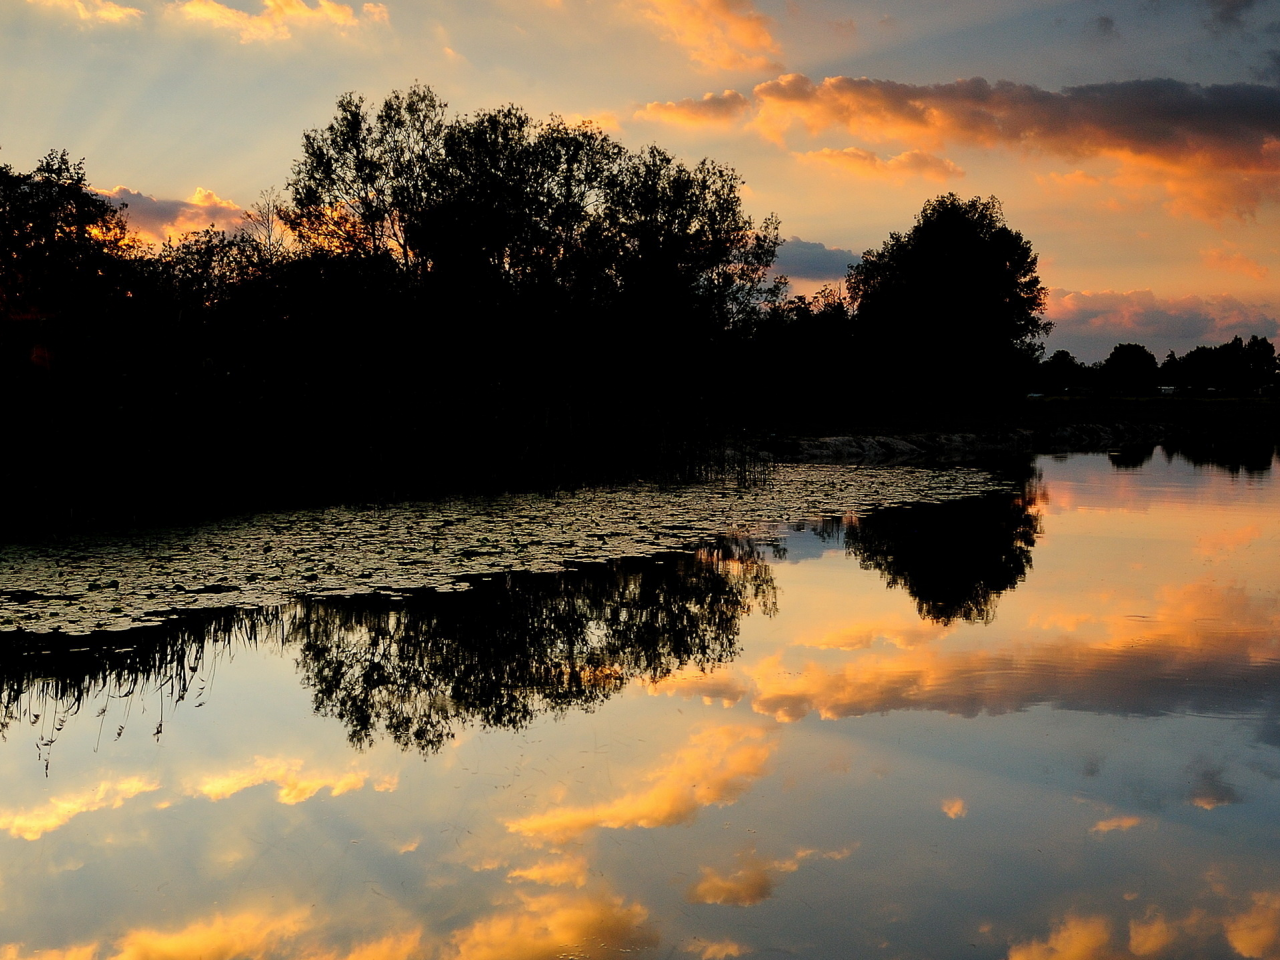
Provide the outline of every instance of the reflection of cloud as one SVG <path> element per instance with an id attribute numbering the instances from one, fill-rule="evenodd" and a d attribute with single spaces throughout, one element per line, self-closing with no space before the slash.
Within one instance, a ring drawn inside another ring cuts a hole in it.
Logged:
<path id="1" fill-rule="evenodd" d="M 380 3 L 364 3 L 361 16 L 357 16 L 352 7 L 329 0 L 318 0 L 315 7 L 308 6 L 303 0 L 263 0 L 263 11 L 255 15 L 213 0 L 181 0 L 173 7 L 189 20 L 237 32 L 242 43 L 286 40 L 291 37 L 291 26 L 324 26 L 345 29 L 371 22 L 387 22 L 388 14 L 385 5 Z"/>
<path id="2" fill-rule="evenodd" d="M 701 127 L 710 124 L 728 124 L 739 118 L 749 107 L 749 101 L 741 94 L 732 90 L 726 90 L 721 94 L 707 93 L 699 100 L 687 98 L 674 102 L 650 102 L 635 114 L 637 119 L 665 122 L 685 126 Z"/>
<path id="3" fill-rule="evenodd" d="M 798 850 L 794 857 L 784 860 L 767 861 L 758 857 L 753 849 L 738 854 L 738 868 L 730 874 L 722 874 L 710 867 L 701 867 L 701 878 L 688 890 L 687 899 L 696 903 L 741 906 L 755 905 L 772 896 L 777 880 L 777 874 L 795 872 L 803 859 L 814 854 L 814 850 Z"/>
<path id="4" fill-rule="evenodd" d="M 1188 801 L 1192 805 L 1204 810 L 1212 810 L 1216 807 L 1241 803 L 1242 799 L 1233 786 L 1222 779 L 1224 771 L 1223 767 L 1202 765 L 1197 770 L 1194 764 L 1190 771 L 1194 775 Z"/>
<path id="5" fill-rule="evenodd" d="M 1057 642 L 1010 648 L 945 652 L 926 645 L 899 649 L 877 646 L 834 666 L 810 662 L 798 670 L 784 666 L 781 654 L 762 660 L 751 671 L 753 709 L 782 722 L 795 721 L 815 711 L 828 720 L 905 709 L 939 710 L 969 716 L 1006 713 L 1040 703 L 1105 712 L 1118 710 L 1151 713 L 1192 705 L 1204 710 L 1243 709 L 1252 704 L 1272 702 L 1274 688 L 1267 679 L 1280 673 L 1280 599 L 1207 580 L 1164 590 L 1154 617 L 1137 620 L 1095 609 L 1088 640 L 1065 638 Z"/>
<path id="6" fill-rule="evenodd" d="M 649 685 L 648 690 L 653 696 L 664 692 L 667 696 L 676 695 L 686 699 L 699 696 L 707 706 L 718 701 L 725 707 L 732 707 L 746 694 L 746 687 L 726 669 L 709 673 L 697 669 L 689 668 L 674 673 Z"/>
<path id="7" fill-rule="evenodd" d="M 210 920 L 193 923 L 182 929 L 168 933 L 147 929 L 130 931 L 117 942 L 117 951 L 111 960 L 154 960 L 159 957 L 168 960 L 229 960 L 233 958 L 266 958 L 277 953 L 281 944 L 295 937 L 306 929 L 308 910 L 298 910 L 275 916 L 262 912 L 247 912 L 229 916 L 218 915 Z"/>
<path id="8" fill-rule="evenodd" d="M 28 0 L 28 2 L 74 13 L 79 20 L 106 23 L 118 23 L 142 16 L 143 12 L 139 9 L 120 5 L 108 0 Z"/>
<path id="9" fill-rule="evenodd" d="M 770 32 L 768 19 L 754 10 L 749 0 L 645 0 L 643 11 L 650 19 L 659 24 L 673 41 L 686 49 L 693 60 L 704 67 L 727 70 L 752 70 L 767 69 L 775 66 L 766 54 L 774 54 L 779 50 Z"/>
<path id="10" fill-rule="evenodd" d="M 1082 917 L 1070 916 L 1054 929 L 1046 941 L 1034 941 L 1016 945 L 1010 949 L 1007 960 L 1101 960 L 1112 955 L 1110 948 L 1110 925 L 1104 917 Z"/>
<path id="11" fill-rule="evenodd" d="M 222 800 L 244 790 L 266 783 L 275 783 L 279 788 L 277 799 L 282 803 L 292 805 L 306 800 L 327 786 L 333 796 L 362 788 L 368 775 L 362 772 L 350 771 L 342 774 L 302 772 L 303 761 L 299 759 L 269 758 L 257 757 L 253 766 L 221 775 L 205 777 L 192 793 L 203 795 L 214 801 Z"/>
<path id="12" fill-rule="evenodd" d="M 1119 816 L 1098 821 L 1095 825 L 1090 828 L 1090 832 L 1103 834 L 1118 830 L 1126 831 L 1143 823 L 1143 818 L 1135 816 Z"/>
<path id="13" fill-rule="evenodd" d="M 700 960 L 724 960 L 739 957 L 751 952 L 749 948 L 743 946 L 731 940 L 726 940 L 711 942 L 696 939 L 683 948 L 686 952 L 699 954 Z"/>
<path id="14" fill-rule="evenodd" d="M 1261 535 L 1261 529 L 1254 523 L 1243 527 L 1221 530 L 1197 538 L 1194 549 L 1196 553 L 1203 556 L 1214 557 L 1229 553 L 1258 539 Z"/>
<path id="15" fill-rule="evenodd" d="M 19 952 L 20 944 L 12 944 L 0 945 L 0 960 L 95 960 L 99 946 L 95 943 L 63 949 L 50 949 L 42 950 L 37 954 L 30 954 L 25 956 Z"/>
<path id="16" fill-rule="evenodd" d="M 943 800 L 941 806 L 941 810 L 948 818 L 953 819 L 963 818 L 967 816 L 967 802 L 962 798 L 954 797 Z"/>
<path id="17" fill-rule="evenodd" d="M 1162 915 L 1153 910 L 1144 920 L 1133 919 L 1129 924 L 1129 951 L 1138 956 L 1146 956 L 1158 953 L 1166 948 L 1175 938 L 1176 932 L 1174 927 L 1168 923 Z"/>
<path id="18" fill-rule="evenodd" d="M 578 948 L 590 944 L 591 954 L 631 952 L 658 945 L 658 935 L 643 926 L 648 913 L 640 904 L 624 905 L 622 898 L 605 898 L 574 894 L 550 894 L 536 897 L 520 895 L 520 906 L 507 913 L 485 918 L 453 936 L 446 957 L 450 960 L 555 960 L 569 955 L 580 956 Z"/>
<path id="19" fill-rule="evenodd" d="M 1052 349 L 1064 348 L 1081 357 L 1105 356 L 1117 342 L 1141 342 L 1160 355 L 1171 348 L 1181 352 L 1201 344 L 1222 342 L 1235 335 L 1275 337 L 1280 330 L 1274 311 L 1262 306 L 1248 304 L 1228 295 L 1200 297 L 1157 298 L 1151 290 L 1079 292 L 1053 289 L 1044 314 L 1056 325 L 1049 342 Z"/>
<path id="20" fill-rule="evenodd" d="M 54 797 L 41 806 L 29 810 L 11 811 L 0 811 L 0 830 L 5 830 L 12 836 L 35 841 L 45 834 L 61 827 L 78 815 L 107 808 L 119 808 L 125 801 L 145 792 L 158 790 L 161 786 L 157 782 L 140 777 L 131 777 L 116 781 L 103 781 L 93 788 L 81 793 Z"/>
<path id="21" fill-rule="evenodd" d="M 507 877 L 553 886 L 562 886 L 571 885 L 578 888 L 583 887 L 586 883 L 589 866 L 585 858 L 577 856 L 571 856 L 541 861 L 528 868 L 511 870 Z"/>
<path id="22" fill-rule="evenodd" d="M 939 157 L 919 149 L 910 150 L 886 159 L 871 151 L 855 147 L 849 147 L 841 150 L 827 148 L 797 155 L 803 160 L 824 163 L 851 172 L 860 177 L 893 180 L 900 183 L 911 177 L 916 177 L 941 182 L 964 177 L 966 172 L 949 159 Z"/>
<path id="23" fill-rule="evenodd" d="M 203 229 L 212 225 L 219 229 L 232 231 L 241 225 L 243 210 L 233 202 L 219 197 L 212 191 L 199 187 L 188 200 L 161 200 L 118 185 L 111 191 L 98 191 L 118 207 L 126 206 L 125 212 L 130 228 L 139 232 L 149 241 L 162 242 L 168 238 Z"/>
<path id="24" fill-rule="evenodd" d="M 722 726 L 703 730 L 692 737 L 689 744 L 657 770 L 647 776 L 650 787 L 595 806 L 557 809 L 509 823 L 508 829 L 535 838 L 561 844 L 595 827 L 623 828 L 668 826 L 691 821 L 702 806 L 731 804 L 763 773 L 776 744 L 766 739 L 766 731 L 758 727 Z"/>
<path id="25" fill-rule="evenodd" d="M 1226 938 L 1236 952 L 1247 958 L 1260 958 L 1273 955 L 1280 944 L 1280 894 L 1263 892 L 1253 894 L 1253 905 L 1250 910 L 1227 919 L 1224 923 Z"/>

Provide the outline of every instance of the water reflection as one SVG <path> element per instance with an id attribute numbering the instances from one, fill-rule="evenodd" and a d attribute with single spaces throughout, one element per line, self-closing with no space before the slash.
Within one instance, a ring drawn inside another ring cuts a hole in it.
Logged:
<path id="1" fill-rule="evenodd" d="M 200 697 L 219 660 L 246 646 L 269 645 L 295 657 L 318 714 L 342 721 L 354 746 L 367 747 L 382 733 L 403 747 L 434 752 L 462 726 L 520 729 L 540 714 L 592 707 L 620 691 L 632 678 L 655 682 L 684 667 L 706 670 L 735 656 L 740 619 L 754 609 L 767 615 L 776 610 L 776 589 L 760 547 L 750 538 L 723 538 L 697 551 L 609 561 L 554 574 L 516 573 L 474 580 L 466 590 L 308 598 L 280 608 L 223 609 L 183 614 L 166 623 L 86 636 L 17 633 L 0 650 L 0 736 L 20 721 L 37 728 L 37 744 L 44 756 L 69 719 L 93 702 L 105 728 L 111 702 L 156 696 L 162 706 L 153 734 L 162 735 L 165 707 Z"/>

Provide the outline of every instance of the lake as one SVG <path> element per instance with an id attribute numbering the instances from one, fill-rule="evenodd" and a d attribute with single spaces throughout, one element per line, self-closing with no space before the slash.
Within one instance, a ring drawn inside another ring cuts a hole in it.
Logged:
<path id="1" fill-rule="evenodd" d="M 759 487 L 638 488 L 241 518 L 200 527 L 0 549 L 0 960 L 541 960 L 607 957 L 1163 958 L 1280 957 L 1280 489 L 1270 466 L 1191 461 L 1155 455 L 1074 455 L 972 468 L 784 466 Z"/>

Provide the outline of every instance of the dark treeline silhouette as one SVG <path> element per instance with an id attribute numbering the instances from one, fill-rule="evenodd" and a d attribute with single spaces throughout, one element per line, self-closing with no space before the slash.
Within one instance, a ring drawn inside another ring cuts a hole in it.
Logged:
<path id="1" fill-rule="evenodd" d="M 1252 335 L 1247 342 L 1238 336 L 1218 346 L 1196 346 L 1180 357 L 1170 350 L 1162 362 L 1143 345 L 1132 343 L 1117 344 L 1105 360 L 1085 365 L 1065 350 L 1058 350 L 1040 364 L 1035 385 L 1040 392 L 1053 395 L 1112 396 L 1152 396 L 1160 393 L 1187 396 L 1272 397 L 1280 383 L 1280 367 L 1274 346 L 1268 338 Z"/>
<path id="2" fill-rule="evenodd" d="M 382 498 L 485 485 L 548 484 L 648 475 L 696 475 L 715 458 L 740 407 L 740 388 L 725 377 L 764 302 L 782 288 L 766 279 L 779 242 L 775 219 L 757 225 L 742 211 L 739 176 L 711 160 L 688 166 L 657 146 L 629 151 L 593 127 L 534 120 L 514 106 L 451 118 L 429 89 L 417 86 L 371 110 L 359 96 L 343 96 L 332 124 L 306 133 L 285 196 L 269 193 L 249 212 L 241 232 L 200 231 L 152 250 L 128 236 L 126 216 L 89 188 L 83 165 L 52 153 L 28 174 L 0 167 L 0 329 L 4 393 L 19 469 L 6 471 L 3 494 L 53 523 L 69 513 L 149 511 L 186 502 Z"/>
<path id="3" fill-rule="evenodd" d="M 215 663 L 243 645 L 265 645 L 296 656 L 317 713 L 341 720 L 353 745 L 364 746 L 383 734 L 405 747 L 432 752 L 463 726 L 520 729 L 542 714 L 588 708 L 609 698 L 633 679 L 658 680 L 687 665 L 709 669 L 736 656 L 739 621 L 752 608 L 771 614 L 777 606 L 772 575 L 757 546 L 749 540 L 722 540 L 694 553 L 676 553 L 587 565 L 562 573 L 520 573 L 470 581 L 470 589 L 392 597 L 384 595 L 302 599 L 282 609 L 212 611 L 180 615 L 171 621 L 120 632 L 75 637 L 10 631 L 0 649 L 0 736 L 19 721 L 36 727 L 45 753 L 67 721 L 89 703 L 158 694 L 162 704 L 154 734 L 162 733 L 165 702 L 198 701 Z"/>

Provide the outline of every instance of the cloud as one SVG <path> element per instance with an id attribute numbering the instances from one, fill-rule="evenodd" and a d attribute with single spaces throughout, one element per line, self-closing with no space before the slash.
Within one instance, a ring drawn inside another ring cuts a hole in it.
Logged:
<path id="1" fill-rule="evenodd" d="M 743 116 L 750 108 L 750 101 L 743 95 L 733 90 L 725 90 L 722 94 L 706 93 L 699 101 L 689 97 L 676 102 L 651 102 L 634 114 L 637 119 L 663 122 L 688 127 L 701 127 L 709 125 L 728 125 Z"/>
<path id="2" fill-rule="evenodd" d="M 798 155 L 801 160 L 822 162 L 850 171 L 862 177 L 894 180 L 900 183 L 911 177 L 919 177 L 940 182 L 965 176 L 965 171 L 949 160 L 915 148 L 884 160 L 874 152 L 855 147 L 849 147 L 841 150 L 827 148 Z"/>
<path id="3" fill-rule="evenodd" d="M 570 885 L 581 889 L 586 883 L 589 866 L 585 858 L 573 856 L 550 860 L 541 861 L 528 868 L 511 870 L 507 877 L 553 886 L 563 886 Z"/>
<path id="4" fill-rule="evenodd" d="M 686 49 L 694 62 L 708 69 L 733 70 L 776 69 L 777 65 L 766 55 L 778 53 L 778 46 L 769 29 L 770 19 L 755 11 L 749 0 L 646 0 L 641 12 L 660 26 L 669 39 Z"/>
<path id="5" fill-rule="evenodd" d="M 256 960 L 279 955 L 279 947 L 282 942 L 293 938 L 306 929 L 308 912 L 304 909 L 276 915 L 252 911 L 229 916 L 217 915 L 210 920 L 193 923 L 182 929 L 169 933 L 146 929 L 133 930 L 124 935 L 116 944 L 117 951 L 110 960 L 151 960 L 161 957 L 171 960 L 230 960 L 235 957 Z"/>
<path id="6" fill-rule="evenodd" d="M 813 850 L 799 850 L 791 859 L 767 861 L 758 857 L 752 848 L 737 855 L 738 868 L 730 874 L 722 874 L 710 867 L 702 867 L 700 879 L 687 891 L 687 899 L 693 903 L 745 906 L 755 905 L 771 897 L 776 886 L 778 874 L 796 872 L 801 861 L 817 852 Z"/>
<path id="7" fill-rule="evenodd" d="M 1280 893 L 1254 893 L 1252 909 L 1229 918 L 1223 923 L 1227 940 L 1235 951 L 1246 958 L 1260 958 L 1273 955 L 1280 942 Z"/>
<path id="8" fill-rule="evenodd" d="M 873 142 L 899 141 L 917 150 L 934 150 L 949 144 L 986 148 L 1007 147 L 1070 159 L 1102 157 L 1118 161 L 1125 185 L 1157 187 L 1166 194 L 1172 211 L 1212 219 L 1253 214 L 1261 204 L 1280 199 L 1280 89 L 1256 84 L 1202 85 L 1169 79 L 1124 81 L 1066 88 L 1056 93 L 1032 85 L 975 78 L 927 86 L 839 75 L 816 82 L 801 74 L 788 74 L 754 87 L 755 118 L 750 122 L 761 135 L 781 144 L 793 125 L 802 124 L 812 134 L 834 127 Z"/>
<path id="9" fill-rule="evenodd" d="M 1126 831 L 1143 823 L 1143 818 L 1135 816 L 1120 816 L 1098 821 L 1095 825 L 1090 828 L 1089 832 L 1103 834 L 1118 830 Z"/>
<path id="10" fill-rule="evenodd" d="M 100 23 L 119 23 L 128 21 L 143 16 L 143 11 L 139 9 L 120 5 L 109 0 L 27 0 L 30 3 L 74 13 L 79 20 Z"/>
<path id="11" fill-rule="evenodd" d="M 728 671 L 717 671 L 706 673 L 700 670 L 689 668 L 653 682 L 647 689 L 653 695 L 664 693 L 668 696 L 676 695 L 686 699 L 699 696 L 705 705 L 710 705 L 718 701 L 725 707 L 732 707 L 745 695 L 746 689 L 742 682 Z"/>
<path id="12" fill-rule="evenodd" d="M 485 918 L 454 934 L 443 956 L 449 960 L 556 960 L 570 954 L 580 955 L 573 947 L 589 944 L 591 955 L 635 952 L 658 945 L 657 934 L 644 926 L 648 912 L 639 904 L 626 905 L 622 899 L 558 893 L 535 897 L 519 894 L 520 906 L 511 911 Z"/>
<path id="13" fill-rule="evenodd" d="M 1104 917 L 1085 918 L 1070 916 L 1057 926 L 1045 941 L 1033 941 L 1013 946 L 1008 953 L 1008 960 L 1102 960 L 1113 955 L 1110 949 L 1110 925 Z"/>
<path id="14" fill-rule="evenodd" d="M 763 775 L 776 744 L 767 738 L 766 731 L 760 727 L 724 726 L 709 728 L 694 735 L 687 746 L 646 777 L 651 786 L 595 806 L 562 808 L 508 823 L 508 829 L 537 840 L 561 844 L 597 827 L 622 828 L 671 826 L 692 821 L 702 806 L 730 804 L 749 788 L 751 782 Z"/>
<path id="15" fill-rule="evenodd" d="M 1255 523 L 1240 527 L 1222 529 L 1196 539 L 1194 552 L 1198 555 L 1215 559 L 1230 553 L 1259 539 L 1263 535 L 1261 530 Z"/>
<path id="16" fill-rule="evenodd" d="M 1222 767 L 1199 764 L 1189 768 L 1193 775 L 1192 784 L 1188 799 L 1190 804 L 1204 810 L 1212 810 L 1220 806 L 1237 804 L 1243 802 L 1235 788 L 1222 779 L 1224 771 Z"/>
<path id="17" fill-rule="evenodd" d="M 1044 315 L 1056 325 L 1048 340 L 1047 350 L 1067 349 L 1083 360 L 1103 359 L 1117 342 L 1141 342 L 1159 356 L 1171 349 L 1182 353 L 1198 345 L 1221 343 L 1236 335 L 1275 337 L 1280 330 L 1274 309 L 1266 305 L 1249 304 L 1229 295 L 1159 298 L 1150 290 L 1081 292 L 1052 289 Z"/>
<path id="18" fill-rule="evenodd" d="M 317 5 L 312 7 L 302 0 L 263 0 L 263 12 L 252 14 L 213 0 L 181 0 L 171 8 L 190 21 L 239 33 L 241 43 L 282 41 L 292 37 L 291 27 L 332 27 L 342 31 L 371 23 L 385 23 L 388 19 L 388 9 L 382 3 L 364 3 L 359 17 L 350 6 L 328 0 L 316 0 Z"/>
<path id="19" fill-rule="evenodd" d="M 219 197 L 212 191 L 199 186 L 188 200 L 161 200 L 121 185 L 111 190 L 97 191 L 119 207 L 123 207 L 130 226 L 150 242 L 158 242 L 211 226 L 233 232 L 242 222 L 243 209 L 233 202 Z"/>
<path id="20" fill-rule="evenodd" d="M 775 272 L 789 277 L 819 280 L 843 280 L 850 265 L 858 262 L 861 257 L 850 250 L 839 248 L 830 248 L 820 243 L 805 241 L 793 235 L 780 248 L 774 266 Z"/>
<path id="21" fill-rule="evenodd" d="M 41 806 L 25 810 L 0 811 L 0 830 L 5 830 L 12 836 L 35 841 L 45 834 L 61 827 L 79 815 L 107 808 L 119 808 L 125 801 L 143 793 L 158 790 L 160 783 L 141 777 L 130 777 L 115 781 L 104 781 L 92 788 L 82 792 L 54 797 Z"/>
<path id="22" fill-rule="evenodd" d="M 1269 274 L 1269 269 L 1255 260 L 1238 251 L 1231 243 L 1225 241 L 1221 247 L 1200 250 L 1202 262 L 1209 268 L 1243 275 L 1258 280 L 1266 279 Z"/>
<path id="23" fill-rule="evenodd" d="M 696 940 L 683 948 L 686 952 L 698 954 L 701 960 L 725 960 L 742 956 L 751 952 L 749 948 L 743 946 L 731 940 L 725 940 L 712 942 L 695 939 Z"/>
<path id="24" fill-rule="evenodd" d="M 1147 956 L 1158 953 L 1174 941 L 1177 931 L 1165 918 L 1153 909 L 1144 920 L 1132 919 L 1129 924 L 1129 951 L 1138 956 Z"/>
<path id="25" fill-rule="evenodd" d="M 966 817 L 968 812 L 966 800 L 958 797 L 952 797 L 944 800 L 941 805 L 941 810 L 949 819 L 958 819 Z"/>
<path id="26" fill-rule="evenodd" d="M 202 795 L 214 801 L 225 799 L 241 791 L 266 783 L 274 783 L 279 787 L 277 798 L 279 802 L 290 805 L 305 801 L 327 786 L 333 796 L 362 788 L 368 777 L 365 772 L 349 771 L 342 774 L 302 772 L 303 760 L 257 757 L 253 766 L 225 774 L 204 778 L 191 791 L 193 795 Z"/>
<path id="27" fill-rule="evenodd" d="M 1258 0 L 1206 0 L 1210 13 L 1210 25 L 1214 27 L 1238 28 L 1243 25 L 1242 15 L 1252 9 Z"/>

